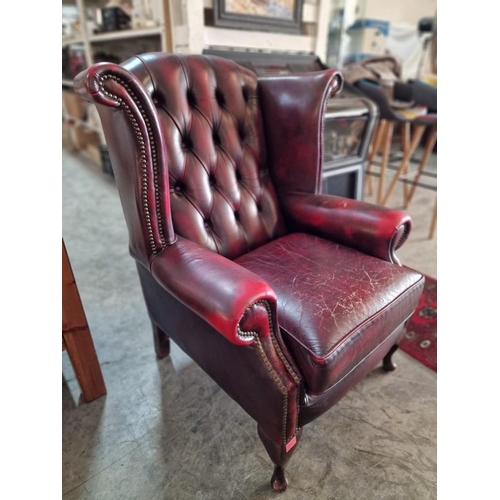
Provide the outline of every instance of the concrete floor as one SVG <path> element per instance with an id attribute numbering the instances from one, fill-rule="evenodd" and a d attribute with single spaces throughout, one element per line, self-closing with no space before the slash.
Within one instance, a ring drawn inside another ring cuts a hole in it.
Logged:
<path id="1" fill-rule="evenodd" d="M 88 404 L 84 403 L 66 352 L 62 354 L 63 500 L 248 499 L 276 499 L 269 486 L 272 465 L 258 437 L 255 422 L 173 344 L 171 358 L 156 361 L 149 321 L 143 301 L 133 259 L 128 254 L 128 238 L 115 183 L 91 163 L 63 150 L 63 235 L 84 306 L 107 387 L 108 394 Z M 394 357 L 399 369 L 388 375 L 377 368 L 329 412 L 305 427 L 302 440 L 288 468 L 289 488 L 281 498 L 293 499 L 344 500 L 423 500 L 436 498 L 436 374 L 403 352 L 397 352 Z M 399 254 L 404 264 L 436 277 L 436 238 L 429 240 L 427 236 L 435 193 L 421 188 L 409 210 L 415 223 L 412 235 Z M 398 207 L 401 201 L 399 186 L 388 205 Z M 437 164 L 433 155 L 431 168 Z"/>

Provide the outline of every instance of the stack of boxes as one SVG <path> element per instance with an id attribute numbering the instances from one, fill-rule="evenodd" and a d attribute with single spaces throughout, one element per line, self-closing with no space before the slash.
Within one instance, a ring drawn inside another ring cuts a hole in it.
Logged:
<path id="1" fill-rule="evenodd" d="M 353 62 L 363 60 L 369 57 L 385 55 L 386 43 L 390 28 L 390 24 L 388 21 L 368 18 L 356 20 L 347 30 L 347 33 L 350 38 L 347 52 L 343 60 L 343 66 Z"/>
<path id="2" fill-rule="evenodd" d="M 69 90 L 62 90 L 63 110 L 63 115 L 65 119 L 63 123 L 63 138 L 66 149 L 73 151 L 82 152 L 91 158 L 99 164 L 100 162 L 100 149 L 99 151 L 100 141 L 99 134 L 92 128 L 92 124 L 89 119 L 89 105 L 80 96 Z"/>

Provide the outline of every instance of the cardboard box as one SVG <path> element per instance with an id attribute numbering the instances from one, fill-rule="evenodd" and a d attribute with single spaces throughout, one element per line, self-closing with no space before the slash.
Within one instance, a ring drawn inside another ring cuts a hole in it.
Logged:
<path id="1" fill-rule="evenodd" d="M 63 122 L 62 127 L 62 147 L 66 150 L 70 152 L 74 152 L 75 149 L 73 141 L 71 135 L 71 127 L 67 122 Z"/>
<path id="2" fill-rule="evenodd" d="M 86 150 L 89 145 L 99 146 L 100 143 L 99 139 L 99 135 L 95 132 L 87 128 L 83 125 L 79 124 L 73 124 L 70 129 L 71 137 L 74 146 L 76 150 Z"/>
<path id="3" fill-rule="evenodd" d="M 86 153 L 92 161 L 98 165 L 101 169 L 103 167 L 102 162 L 101 149 L 98 145 L 92 144 L 88 144 L 85 150 Z"/>
<path id="4" fill-rule="evenodd" d="M 350 38 L 348 49 L 348 54 L 360 54 L 372 56 L 375 55 L 384 55 L 386 47 L 386 43 L 390 27 L 390 23 L 386 21 L 371 19 L 359 19 L 346 31 Z"/>
<path id="5" fill-rule="evenodd" d="M 347 30 L 348 34 L 352 30 L 373 29 L 379 31 L 382 35 L 386 37 L 389 35 L 390 27 L 390 22 L 388 21 L 370 18 L 365 18 L 356 20 Z"/>
<path id="6" fill-rule="evenodd" d="M 102 130 L 102 126 L 98 113 L 96 106 L 93 104 L 89 104 L 87 108 L 87 117 L 86 121 L 92 128 Z"/>
<path id="7" fill-rule="evenodd" d="M 77 120 L 84 120 L 86 117 L 86 104 L 82 97 L 73 92 L 69 90 L 63 90 L 62 92 L 63 108 L 68 118 L 74 118 Z"/>

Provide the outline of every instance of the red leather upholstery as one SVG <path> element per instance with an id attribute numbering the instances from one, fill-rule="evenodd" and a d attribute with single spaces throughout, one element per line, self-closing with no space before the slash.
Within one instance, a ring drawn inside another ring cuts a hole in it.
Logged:
<path id="1" fill-rule="evenodd" d="M 307 195 L 284 194 L 282 198 L 282 205 L 288 225 L 292 231 L 303 231 L 320 236 L 356 249 L 389 262 L 399 263 L 395 251 L 403 245 L 411 231 L 411 219 L 406 213 L 376 205 L 355 200 L 329 195 Z"/>
<path id="2" fill-rule="evenodd" d="M 323 132 L 324 116 L 328 100 L 339 93 L 343 86 L 343 78 L 337 70 L 331 69 L 324 71 L 291 75 L 266 77 L 258 80 L 269 152 L 270 166 L 274 183 L 278 192 L 297 192 L 318 193 L 321 185 L 321 173 L 323 158 Z"/>
<path id="3" fill-rule="evenodd" d="M 262 277 L 274 290 L 278 298 L 278 317 L 283 336 L 306 382 L 306 390 L 313 394 L 322 393 L 342 378 L 365 358 L 386 338 L 387 332 L 392 332 L 410 316 L 416 307 L 425 281 L 420 274 L 406 268 L 393 265 L 365 254 L 314 236 L 298 233 L 293 233 L 265 245 L 237 259 L 236 263 Z"/>
<path id="4" fill-rule="evenodd" d="M 158 115 L 161 129 L 166 141 L 170 187 L 170 200 L 173 224 L 176 233 L 230 258 L 240 255 L 284 233 L 284 228 L 274 188 L 269 175 L 263 125 L 257 90 L 257 78 L 254 73 L 229 60 L 207 56 L 186 56 L 163 54 L 147 54 L 130 59 L 123 67 L 138 77 L 151 96 Z"/>
<path id="5" fill-rule="evenodd" d="M 247 310 L 257 303 L 265 301 L 274 312 L 276 307 L 276 296 L 273 290 L 262 278 L 222 256 L 180 236 L 175 245 L 166 248 L 153 259 L 151 265 L 151 272 L 162 286 L 182 303 L 189 307 L 230 341 L 237 344 L 247 344 L 253 342 L 253 337 L 244 337 L 243 330 L 261 329 L 257 326 L 240 327 L 241 319 Z"/>
<path id="6" fill-rule="evenodd" d="M 412 223 L 405 213 L 359 202 L 320 194 L 323 145 L 323 117 L 327 101 L 342 89 L 342 76 L 335 69 L 306 74 L 258 79 L 254 74 L 231 61 L 215 57 L 153 53 L 136 56 L 122 64 L 101 63 L 92 66 L 75 78 L 74 88 L 87 100 L 97 104 L 130 237 L 130 253 L 137 261 L 140 280 L 160 355 L 168 350 L 168 335 L 258 422 L 258 433 L 276 468 L 271 484 L 281 492 L 286 486 L 283 470 L 301 437 L 303 426 L 326 411 L 381 360 L 390 368 L 390 356 L 404 332 L 404 323 L 416 306 L 423 278 L 417 273 L 398 266 L 395 251 L 407 238 Z"/>

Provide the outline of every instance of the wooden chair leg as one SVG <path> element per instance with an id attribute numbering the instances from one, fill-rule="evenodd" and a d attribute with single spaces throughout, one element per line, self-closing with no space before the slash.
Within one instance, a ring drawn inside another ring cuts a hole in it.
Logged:
<path id="1" fill-rule="evenodd" d="M 402 122 L 402 145 L 403 155 L 407 154 L 409 150 L 410 144 L 410 122 Z M 408 186 L 405 182 L 403 185 L 403 193 L 404 199 L 406 199 Z M 409 161 L 406 165 L 404 172 L 405 176 L 409 171 Z"/>
<path id="2" fill-rule="evenodd" d="M 158 359 L 162 359 L 166 357 L 170 354 L 170 341 L 168 335 L 157 325 L 152 322 L 153 335 L 154 339 L 154 345 L 156 354 Z"/>
<path id="3" fill-rule="evenodd" d="M 370 196 L 373 194 L 374 186 L 373 177 L 371 174 L 372 165 L 373 161 L 378 153 L 384 136 L 387 130 L 386 124 L 388 124 L 387 120 L 380 120 L 377 126 L 376 131 L 374 135 L 374 140 L 372 141 L 371 150 L 369 154 L 368 159 L 367 165 L 365 173 L 366 184 L 368 189 L 368 193 Z"/>
<path id="4" fill-rule="evenodd" d="M 77 286 L 63 240 L 62 253 L 62 330 L 63 344 L 67 351 L 85 400 L 89 402 L 105 394 L 106 388 L 90 331 L 88 325 Z"/>
<path id="5" fill-rule="evenodd" d="M 398 344 L 394 344 L 386 355 L 383 359 L 383 367 L 385 371 L 393 371 L 396 369 L 397 365 L 393 362 L 392 357 L 394 353 L 398 350 L 399 346 Z"/>
<path id="6" fill-rule="evenodd" d="M 288 449 L 283 443 L 277 443 L 268 437 L 260 425 L 258 425 L 258 434 L 271 459 L 274 464 L 274 469 L 271 480 L 271 486 L 274 491 L 278 493 L 281 493 L 285 491 L 288 485 L 288 481 L 286 477 L 285 467 L 293 454 L 302 435 L 302 428 L 297 430 L 294 446 Z"/>
<path id="7" fill-rule="evenodd" d="M 377 200 L 377 204 L 383 204 L 381 200 L 384 192 L 385 180 L 387 168 L 392 141 L 393 134 L 394 128 L 394 122 L 387 121 L 387 132 L 384 138 L 384 147 L 383 151 L 379 182 L 378 187 Z"/>
<path id="8" fill-rule="evenodd" d="M 429 234 L 429 239 L 432 239 L 434 236 L 436 227 L 437 217 L 437 197 L 435 200 L 433 212 Z"/>
<path id="9" fill-rule="evenodd" d="M 437 128 L 433 127 L 428 136 L 421 160 L 420 161 L 417 174 L 413 181 L 414 183 L 411 188 L 409 192 L 405 196 L 404 206 L 406 209 L 409 205 L 414 195 L 416 188 L 416 184 L 420 179 L 421 175 L 424 170 L 431 152 L 432 152 L 437 139 Z"/>
<path id="10" fill-rule="evenodd" d="M 385 206 L 397 183 L 402 173 L 405 169 L 407 164 L 412 156 L 418 145 L 425 129 L 425 125 L 419 125 L 421 124 L 415 126 L 415 130 L 408 151 L 404 154 L 400 164 L 394 176 L 390 185 L 385 194 L 382 198 L 379 204 Z"/>

